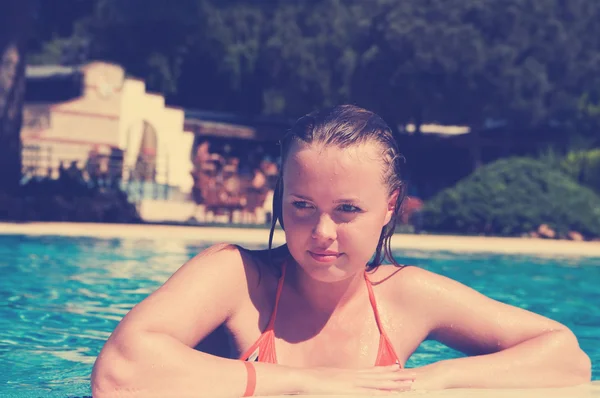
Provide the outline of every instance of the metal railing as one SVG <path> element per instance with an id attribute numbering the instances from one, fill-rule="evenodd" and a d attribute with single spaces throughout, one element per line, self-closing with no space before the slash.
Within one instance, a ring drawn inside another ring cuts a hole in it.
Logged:
<path id="1" fill-rule="evenodd" d="M 169 185 L 169 175 L 167 167 L 161 167 L 167 162 L 160 162 L 155 159 L 151 162 L 140 159 L 132 166 L 125 165 L 126 152 L 116 148 L 85 143 L 41 143 L 24 143 L 22 150 L 22 185 L 34 180 L 67 178 L 85 185 L 105 190 L 120 190 L 125 192 L 131 202 L 138 203 L 144 199 L 166 200 L 181 197 L 178 189 Z"/>

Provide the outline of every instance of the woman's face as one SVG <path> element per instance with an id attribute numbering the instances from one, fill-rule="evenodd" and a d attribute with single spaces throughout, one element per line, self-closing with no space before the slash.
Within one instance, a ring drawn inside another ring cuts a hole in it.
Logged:
<path id="1" fill-rule="evenodd" d="M 299 265 L 311 278 L 324 282 L 333 282 L 342 280 L 364 271 L 366 264 L 371 258 L 376 248 L 382 229 L 392 218 L 394 201 L 382 179 L 383 172 L 382 151 L 380 146 L 374 143 L 366 143 L 343 149 L 332 146 L 294 144 L 284 166 L 283 215 L 286 239 L 290 252 Z"/>

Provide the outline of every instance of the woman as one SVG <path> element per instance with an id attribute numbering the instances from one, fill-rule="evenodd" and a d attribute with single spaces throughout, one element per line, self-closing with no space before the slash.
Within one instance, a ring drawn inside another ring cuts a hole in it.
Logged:
<path id="1" fill-rule="evenodd" d="M 303 394 L 389 394 L 412 389 L 531 387 L 575 385 L 590 380 L 590 362 L 570 330 L 557 322 L 515 307 L 496 302 L 459 283 L 421 269 L 395 264 L 389 246 L 405 190 L 399 173 L 400 155 L 389 128 L 376 114 L 348 104 L 301 117 L 282 141 L 282 172 L 273 202 L 275 219 L 284 227 L 287 246 L 265 251 L 252 251 L 231 245 L 217 245 L 197 255 L 174 274 L 163 286 L 131 310 L 116 329 L 97 358 L 92 378 L 94 396 L 180 397 Z M 472 356 L 446 360 L 415 369 L 404 369 L 404 364 L 417 347 L 429 337 Z M 220 358 L 192 348 L 219 326 L 227 331 L 239 359 Z M 396 266 L 379 266 L 385 257 Z"/>

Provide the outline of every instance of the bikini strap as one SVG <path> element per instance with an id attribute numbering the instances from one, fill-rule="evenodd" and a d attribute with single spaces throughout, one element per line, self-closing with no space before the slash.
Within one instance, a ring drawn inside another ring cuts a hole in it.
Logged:
<path id="1" fill-rule="evenodd" d="M 275 301 L 272 313 L 269 322 L 265 331 L 273 330 L 276 317 L 280 298 L 283 287 L 286 271 L 287 261 L 283 261 L 281 269 L 281 275 L 279 279 L 276 294 Z"/>
<path id="2" fill-rule="evenodd" d="M 365 270 L 364 276 L 368 290 L 369 298 L 375 317 L 377 325 L 381 335 L 387 336 L 383 328 L 380 317 L 375 297 L 373 290 L 372 285 L 369 279 L 366 271 Z"/>

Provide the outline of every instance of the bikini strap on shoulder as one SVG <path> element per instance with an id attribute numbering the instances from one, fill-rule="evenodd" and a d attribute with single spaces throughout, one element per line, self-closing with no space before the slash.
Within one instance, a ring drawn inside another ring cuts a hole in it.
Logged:
<path id="1" fill-rule="evenodd" d="M 287 265 L 287 261 L 283 261 L 281 269 L 281 275 L 279 279 L 276 294 L 275 301 L 273 309 L 266 331 L 273 329 L 278 309 L 278 306 L 283 287 L 286 271 Z"/>
<path id="2" fill-rule="evenodd" d="M 382 325 L 375 297 L 371 282 L 368 277 L 366 270 L 365 269 L 364 276 L 368 290 L 369 298 L 370 302 L 373 310 L 377 325 L 378 328 L 380 332 L 380 334 L 385 335 L 385 332 L 382 326 Z"/>

